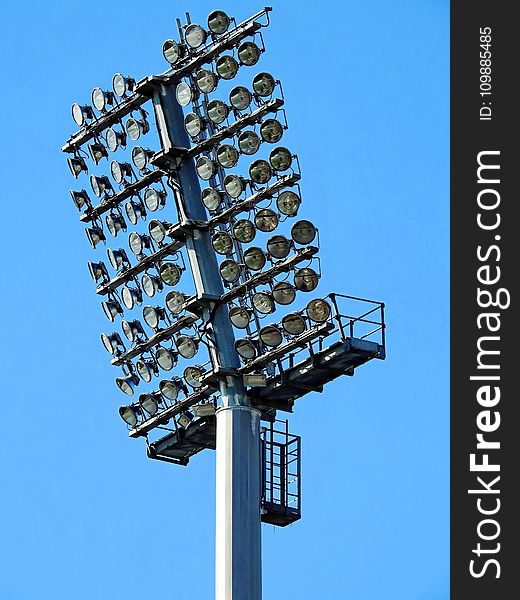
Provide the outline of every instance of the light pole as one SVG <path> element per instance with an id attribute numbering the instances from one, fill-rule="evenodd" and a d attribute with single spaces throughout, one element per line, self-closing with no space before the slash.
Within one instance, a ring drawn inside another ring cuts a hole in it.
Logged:
<path id="1" fill-rule="evenodd" d="M 260 71 L 253 76 L 251 89 L 231 82 L 227 101 L 212 96 L 250 67 L 255 66 L 265 48 L 261 30 L 269 24 L 269 7 L 238 24 L 221 11 L 210 13 L 206 29 L 192 22 L 187 14 L 185 26 L 178 22 L 179 41 L 166 40 L 162 52 L 170 66 L 164 73 L 136 81 L 118 74 L 113 78 L 113 92 L 95 88 L 91 105 L 73 104 L 73 118 L 79 129 L 63 147 L 74 178 L 88 174 L 97 205 L 85 189 L 70 192 L 93 248 L 98 250 L 110 234 L 116 240 L 131 228 L 127 244 L 135 259 L 130 259 L 124 247 L 107 249 L 112 275 L 102 261 L 88 263 L 109 322 L 122 318 L 121 329 L 129 347 L 118 332 L 101 335 L 104 347 L 112 356 L 112 363 L 124 371 L 115 381 L 122 392 L 133 397 L 138 387 L 153 386 L 119 411 L 132 437 L 146 437 L 148 457 L 186 466 L 191 456 L 206 448 L 216 448 L 216 600 L 261 600 L 261 521 L 283 526 L 301 518 L 300 438 L 289 433 L 276 418 L 279 411 L 292 412 L 295 400 L 311 391 L 322 391 L 324 384 L 374 358 L 385 358 L 384 306 L 379 302 L 335 294 L 312 300 L 273 323 L 263 321 L 316 288 L 320 274 L 316 253 L 317 228 L 306 219 L 297 219 L 301 202 L 298 159 L 280 142 L 287 127 L 280 84 L 271 74 Z M 160 150 L 153 151 L 136 143 L 148 133 L 157 133 Z M 143 324 L 133 313 L 149 298 L 162 298 L 162 304 L 146 304 L 142 309 Z M 180 376 L 163 375 L 197 356 L 197 364 L 188 364 Z M 151 215 L 166 207 L 176 221 L 166 221 Z M 113 154 L 110 164 L 111 179 L 98 169 Z M 151 130 L 148 115 L 153 109 L 157 131 Z M 268 233 L 265 249 L 254 243 Z M 286 223 L 290 225 L 290 238 L 281 233 Z M 239 165 L 252 160 L 244 172 Z M 191 271 L 191 283 L 182 273 Z"/>

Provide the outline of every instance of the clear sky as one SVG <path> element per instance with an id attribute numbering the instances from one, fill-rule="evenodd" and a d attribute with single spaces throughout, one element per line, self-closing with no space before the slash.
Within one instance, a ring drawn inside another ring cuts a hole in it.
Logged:
<path id="1" fill-rule="evenodd" d="M 303 519 L 285 530 L 263 526 L 264 598 L 271 600 L 286 598 L 343 598 L 357 600 L 440 600 L 448 598 L 449 545 L 448 390 L 449 5 L 446 0 L 273 1 L 272 25 L 264 34 L 268 52 L 260 63 L 283 81 L 291 147 L 299 155 L 302 167 L 302 214 L 320 226 L 323 277 L 320 292 L 338 291 L 387 302 L 388 356 L 330 384 L 323 395 L 311 394 L 299 402 L 290 427 L 303 438 Z M 115 374 L 99 341 L 99 333 L 108 328 L 85 265 L 92 255 L 68 193 L 74 184 L 59 148 L 74 129 L 69 110 L 73 101 L 88 102 L 94 86 L 109 87 L 113 73 L 121 71 L 137 78 L 166 69 L 160 50 L 164 39 L 176 36 L 175 17 L 190 9 L 194 21 L 204 22 L 211 9 L 222 8 L 242 20 L 262 7 L 249 1 L 134 2 L 93 1 L 18 2 L 2 0 L 1 130 L 0 169 L 4 183 L 2 304 L 1 393 L 4 426 L 0 440 L 0 600 L 209 599 L 214 592 L 214 453 L 206 451 L 184 468 L 147 460 L 142 440 L 130 440 L 116 410 L 124 399 L 113 383 Z"/>

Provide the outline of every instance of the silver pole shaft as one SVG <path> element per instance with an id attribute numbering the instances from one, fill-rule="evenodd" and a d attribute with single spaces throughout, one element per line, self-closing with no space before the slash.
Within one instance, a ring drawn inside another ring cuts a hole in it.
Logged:
<path id="1" fill-rule="evenodd" d="M 222 406 L 217 412 L 216 525 L 216 600 L 261 600 L 261 526 L 260 511 L 261 489 L 261 462 L 259 424 L 261 412 L 251 407 L 241 377 L 227 375 L 220 383 Z M 215 254 L 211 246 L 209 231 L 196 230 L 185 239 L 187 251 L 197 293 L 200 297 L 204 294 L 219 298 L 224 292 Z M 160 87 L 154 95 L 154 106 L 157 125 L 163 149 L 168 150 L 174 147 L 189 147 L 190 143 L 184 127 L 183 112 L 175 97 L 175 85 Z M 234 369 L 240 366 L 240 360 L 234 346 L 234 336 L 225 305 L 213 311 L 206 311 L 205 318 L 211 320 L 208 332 L 214 345 L 211 358 L 214 368 Z M 178 169 L 177 176 L 182 192 L 177 198 L 180 219 L 206 220 L 207 216 L 201 200 L 200 187 L 193 160 L 184 160 Z"/>

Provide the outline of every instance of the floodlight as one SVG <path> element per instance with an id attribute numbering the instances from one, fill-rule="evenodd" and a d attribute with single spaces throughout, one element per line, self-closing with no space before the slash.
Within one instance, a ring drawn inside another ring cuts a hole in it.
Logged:
<path id="1" fill-rule="evenodd" d="M 97 198 L 101 198 L 102 195 L 107 195 L 109 191 L 112 193 L 114 192 L 112 184 L 107 176 L 100 176 L 90 175 L 90 182 L 93 192 Z"/>
<path id="2" fill-rule="evenodd" d="M 246 41 L 241 44 L 238 48 L 238 57 L 241 64 L 247 66 L 251 66 L 255 65 L 258 61 L 260 57 L 261 52 L 259 47 L 254 43 L 250 41 Z"/>
<path id="3" fill-rule="evenodd" d="M 261 328 L 259 332 L 259 337 L 262 342 L 267 346 L 272 347 L 276 347 L 280 345 L 283 341 L 283 337 L 281 332 L 279 328 L 274 325 L 268 325 Z"/>
<path id="4" fill-rule="evenodd" d="M 193 420 L 194 419 L 194 415 L 189 411 L 185 411 L 177 418 L 177 422 L 181 427 L 186 428 L 188 427 Z"/>
<path id="5" fill-rule="evenodd" d="M 301 203 L 301 200 L 297 194 L 291 191 L 283 191 L 278 197 L 276 202 L 278 210 L 284 215 L 289 216 L 294 216 L 297 214 L 299 207 Z"/>
<path id="6" fill-rule="evenodd" d="M 90 208 L 92 207 L 92 204 L 86 190 L 83 189 L 79 191 L 75 191 L 71 190 L 70 193 L 73 201 L 77 209 L 80 211 L 85 207 Z"/>
<path id="7" fill-rule="evenodd" d="M 176 92 L 176 97 L 179 104 L 183 107 L 187 106 L 191 102 L 192 102 L 194 98 L 194 94 L 192 89 L 186 82 L 182 82 L 177 85 Z"/>
<path id="8" fill-rule="evenodd" d="M 161 346 L 159 346 L 155 353 L 155 358 L 160 368 L 166 371 L 170 370 L 176 365 L 177 361 L 177 357 L 172 351 Z"/>
<path id="9" fill-rule="evenodd" d="M 317 323 L 322 323 L 328 320 L 331 314 L 331 307 L 325 300 L 321 299 L 314 299 L 309 302 L 306 308 L 306 311 L 308 318 Z"/>
<path id="10" fill-rule="evenodd" d="M 216 35 L 220 35 L 224 33 L 228 30 L 230 23 L 230 19 L 226 13 L 220 10 L 212 11 L 208 17 L 208 28 L 212 33 Z"/>
<path id="11" fill-rule="evenodd" d="M 229 100 L 232 107 L 237 110 L 240 111 L 246 110 L 250 105 L 252 101 L 252 94 L 246 87 L 242 86 L 235 86 L 231 91 L 229 96 Z"/>
<path id="12" fill-rule="evenodd" d="M 292 314 L 285 315 L 282 320 L 282 326 L 285 332 L 290 335 L 299 335 L 305 331 L 306 327 L 305 321 L 302 316 L 296 313 L 290 313 Z"/>
<path id="13" fill-rule="evenodd" d="M 243 131 L 238 138 L 238 145 L 242 153 L 246 155 L 252 155 L 256 153 L 260 147 L 261 141 L 258 135 L 253 131 Z"/>
<path id="14" fill-rule="evenodd" d="M 128 77 L 124 77 L 121 73 L 116 73 L 113 78 L 112 85 L 114 92 L 118 97 L 122 98 L 128 93 L 133 93 L 135 86 L 135 79 Z"/>
<path id="15" fill-rule="evenodd" d="M 115 238 L 121 230 L 126 230 L 127 228 L 126 223 L 122 215 L 115 213 L 110 213 L 105 219 L 107 227 L 110 233 Z"/>
<path id="16" fill-rule="evenodd" d="M 142 303 L 142 294 L 140 289 L 126 285 L 122 287 L 121 296 L 124 305 L 128 310 L 132 310 L 135 305 Z"/>
<path id="17" fill-rule="evenodd" d="M 272 294 L 275 302 L 281 305 L 288 305 L 292 303 L 295 299 L 296 295 L 296 291 L 294 287 L 288 282 L 283 281 L 275 284 L 272 290 Z"/>
<path id="18" fill-rule="evenodd" d="M 163 44 L 162 52 L 164 57 L 166 61 L 172 65 L 176 64 L 182 56 L 183 50 L 179 44 L 173 40 L 167 39 Z"/>
<path id="19" fill-rule="evenodd" d="M 178 394 L 181 388 L 181 383 L 178 378 L 174 378 L 167 380 L 162 380 L 159 385 L 159 389 L 163 396 L 170 401 L 174 401 L 178 398 Z"/>
<path id="20" fill-rule="evenodd" d="M 283 147 L 278 147 L 271 151 L 269 158 L 269 162 L 274 170 L 278 172 L 282 172 L 287 170 L 291 167 L 292 161 L 292 156 L 290 152 L 287 148 Z"/>
<path id="21" fill-rule="evenodd" d="M 240 339 L 235 342 L 235 348 L 240 357 L 245 360 L 250 360 L 255 358 L 257 354 L 256 348 L 252 341 L 246 338 Z"/>
<path id="22" fill-rule="evenodd" d="M 227 119 L 229 113 L 229 109 L 227 105 L 220 100 L 216 99 L 209 102 L 206 109 L 208 118 L 215 124 L 220 124 Z"/>
<path id="23" fill-rule="evenodd" d="M 214 176 L 216 171 L 215 164 L 206 156 L 202 156 L 197 159 L 196 164 L 196 170 L 198 175 L 201 179 L 206 181 L 210 179 Z"/>
<path id="24" fill-rule="evenodd" d="M 112 128 L 106 130 L 105 138 L 108 148 L 110 152 L 114 152 L 120 147 L 126 147 L 126 133 L 122 131 L 117 131 Z"/>
<path id="25" fill-rule="evenodd" d="M 111 107 L 114 103 L 114 96 L 113 92 L 103 90 L 98 87 L 93 89 L 92 96 L 92 103 L 96 109 L 100 112 L 105 112 L 107 105 Z"/>
<path id="26" fill-rule="evenodd" d="M 121 315 L 123 314 L 123 310 L 119 302 L 115 299 L 110 299 L 112 300 L 102 301 L 101 305 L 105 315 L 112 323 L 118 314 Z"/>
<path id="27" fill-rule="evenodd" d="M 134 394 L 135 385 L 136 387 L 139 383 L 139 378 L 135 375 L 130 375 L 123 378 L 116 378 L 116 384 L 122 392 L 130 396 Z"/>
<path id="28" fill-rule="evenodd" d="M 138 224 L 139 219 L 146 217 L 146 212 L 142 203 L 140 200 L 136 201 L 130 200 L 125 205 L 125 211 L 128 218 L 130 222 L 134 225 Z"/>
<path id="29" fill-rule="evenodd" d="M 155 415 L 159 411 L 159 406 L 162 402 L 161 397 L 156 394 L 143 394 L 139 396 L 139 403 L 143 410 L 151 416 Z"/>
<path id="30" fill-rule="evenodd" d="M 141 146 L 137 146 L 132 149 L 131 158 L 134 165 L 139 171 L 143 171 L 147 166 L 150 159 L 154 154 L 153 150 L 142 148 Z"/>
<path id="31" fill-rule="evenodd" d="M 130 117 L 125 124 L 125 130 L 129 138 L 134 141 L 137 141 L 141 135 L 145 135 L 149 131 L 150 127 L 148 122 L 145 118 L 139 119 L 135 119 L 134 117 Z"/>
<path id="32" fill-rule="evenodd" d="M 203 385 L 201 380 L 205 373 L 204 369 L 199 366 L 190 366 L 185 369 L 183 373 L 183 377 L 187 384 L 191 387 L 195 389 L 199 388 Z"/>
<path id="33" fill-rule="evenodd" d="M 204 122 L 200 116 L 193 112 L 187 114 L 184 120 L 184 125 L 187 132 L 192 138 L 196 138 L 203 130 L 205 126 Z"/>
<path id="34" fill-rule="evenodd" d="M 222 200 L 221 194 L 216 190 L 210 187 L 203 189 L 201 193 L 201 198 L 204 205 L 209 211 L 215 211 L 219 206 Z"/>
<path id="35" fill-rule="evenodd" d="M 126 178 L 131 178 L 133 174 L 132 168 L 130 164 L 126 162 L 121 163 L 120 161 L 112 160 L 110 168 L 113 179 L 119 184 L 122 184 Z"/>
<path id="36" fill-rule="evenodd" d="M 268 143 L 277 143 L 282 138 L 284 129 L 280 122 L 275 119 L 267 119 L 261 123 L 260 130 L 260 134 L 263 140 Z"/>
<path id="37" fill-rule="evenodd" d="M 266 208 L 260 210 L 256 213 L 254 218 L 256 227 L 263 232 L 272 232 L 278 226 L 279 222 L 279 218 L 276 212 L 270 209 Z"/>
<path id="38" fill-rule="evenodd" d="M 178 266 L 170 262 L 166 262 L 161 264 L 159 272 L 162 281 L 167 285 L 172 286 L 176 285 L 179 281 L 181 276 L 181 272 Z"/>
<path id="39" fill-rule="evenodd" d="M 100 143 L 93 143 L 88 145 L 88 149 L 91 157 L 94 163 L 98 165 L 102 158 L 108 157 L 108 153 L 104 145 Z"/>
<path id="40" fill-rule="evenodd" d="M 223 144 L 218 147 L 216 154 L 217 158 L 217 162 L 224 168 L 233 168 L 237 164 L 239 157 L 238 151 L 232 146 L 228 144 Z"/>
<path id="41" fill-rule="evenodd" d="M 275 307 L 272 295 L 266 292 L 258 292 L 253 295 L 252 299 L 252 303 L 254 308 L 258 313 L 263 314 L 269 314 L 275 312 Z"/>
<path id="42" fill-rule="evenodd" d="M 216 411 L 213 402 L 205 402 L 193 406 L 192 411 L 195 417 L 204 417 L 214 415 Z"/>
<path id="43" fill-rule="evenodd" d="M 115 271 L 119 271 L 122 267 L 126 267 L 131 266 L 127 256 L 126 251 L 122 248 L 115 250 L 110 248 L 106 250 L 109 261 L 111 265 Z"/>
<path id="44" fill-rule="evenodd" d="M 265 266 L 266 262 L 266 257 L 264 253 L 261 248 L 256 247 L 252 246 L 245 251 L 243 255 L 244 262 L 247 267 L 251 270 L 256 271 L 261 270 Z"/>
<path id="45" fill-rule="evenodd" d="M 137 341 L 141 336 L 145 336 L 145 332 L 141 324 L 138 320 L 134 320 L 130 321 L 122 320 L 121 325 L 123 333 L 128 340 L 132 343 Z"/>
<path id="46" fill-rule="evenodd" d="M 218 74 L 222 79 L 226 80 L 230 80 L 234 78 L 238 72 L 239 66 L 238 62 L 230 55 L 222 55 L 216 62 L 216 70 Z"/>
<path id="47" fill-rule="evenodd" d="M 230 253 L 233 248 L 233 241 L 230 235 L 226 231 L 219 230 L 212 235 L 211 241 L 213 249 L 220 255 L 226 255 Z"/>
<path id="48" fill-rule="evenodd" d="M 141 279 L 141 285 L 143 290 L 147 297 L 151 298 L 152 297 L 163 289 L 163 285 L 161 279 L 148 273 L 144 273 Z"/>
<path id="49" fill-rule="evenodd" d="M 270 73 L 262 72 L 255 76 L 252 83 L 252 86 L 256 94 L 261 97 L 266 97 L 271 96 L 274 90 L 276 83 L 273 76 Z"/>
<path id="50" fill-rule="evenodd" d="M 240 177 L 234 174 L 230 174 L 225 177 L 224 182 L 224 188 L 227 194 L 233 199 L 237 198 L 244 192 L 245 188 L 245 184 L 244 180 Z"/>
<path id="51" fill-rule="evenodd" d="M 186 43 L 190 48 L 195 49 L 199 48 L 206 41 L 207 37 L 207 33 L 200 25 L 196 24 L 191 24 L 186 28 L 185 35 L 185 39 Z"/>
<path id="52" fill-rule="evenodd" d="M 138 422 L 138 414 L 135 408 L 130 406 L 126 407 L 122 405 L 119 409 L 119 415 L 130 427 L 134 427 Z"/>
<path id="53" fill-rule="evenodd" d="M 311 268 L 300 268 L 295 271 L 294 278 L 294 284 L 298 290 L 305 292 L 309 292 L 314 290 L 317 287 L 319 278 L 316 272 Z"/>
<path id="54" fill-rule="evenodd" d="M 217 85 L 217 78 L 213 72 L 206 69 L 200 69 L 195 75 L 195 82 L 200 92 L 207 94 L 212 92 L 216 89 Z"/>
<path id="55" fill-rule="evenodd" d="M 271 178 L 273 174 L 270 164 L 265 160 L 261 159 L 255 161 L 250 165 L 249 170 L 249 175 L 252 180 L 256 183 L 260 184 L 264 184 L 268 182 Z"/>
<path id="56" fill-rule="evenodd" d="M 167 307 L 174 316 L 178 315 L 182 312 L 186 299 L 186 297 L 181 292 L 175 291 L 171 291 L 166 295 L 165 302 Z"/>
<path id="57" fill-rule="evenodd" d="M 239 279 L 241 271 L 239 264 L 235 261 L 231 259 L 225 259 L 220 265 L 219 269 L 222 277 L 226 282 L 231 283 L 235 283 Z"/>
<path id="58" fill-rule="evenodd" d="M 240 329 L 245 329 L 249 324 L 251 320 L 251 316 L 250 311 L 246 308 L 242 306 L 232 306 L 229 310 L 229 317 L 232 324 L 236 327 Z"/>
<path id="59" fill-rule="evenodd" d="M 151 329 L 156 330 L 159 326 L 160 322 L 166 320 L 166 314 L 164 308 L 157 306 L 156 307 L 150 306 L 145 306 L 143 309 L 143 319 L 145 322 Z"/>
<path id="60" fill-rule="evenodd" d="M 81 127 L 81 126 L 85 125 L 88 120 L 94 119 L 94 113 L 92 107 L 85 105 L 79 105 L 78 103 L 74 103 L 71 110 L 73 119 L 76 124 Z"/>
<path id="61" fill-rule="evenodd" d="M 102 333 L 100 337 L 103 345 L 107 352 L 112 355 L 116 355 L 125 350 L 125 347 L 120 336 L 117 332 L 113 332 L 115 333 L 109 334 Z"/>
<path id="62" fill-rule="evenodd" d="M 162 243 L 166 237 L 167 230 L 171 227 L 171 224 L 157 219 L 152 219 L 149 224 L 148 230 L 151 238 L 158 244 L 162 244 Z"/>
<path id="63" fill-rule="evenodd" d="M 106 242 L 106 238 L 102 229 L 98 226 L 94 226 L 89 228 L 84 228 L 88 239 L 91 246 L 95 249 L 100 241 Z"/>
<path id="64" fill-rule="evenodd" d="M 143 254 L 143 249 L 148 249 L 151 247 L 150 236 L 138 234 L 137 232 L 133 232 L 129 234 L 129 239 L 128 241 L 130 250 L 132 251 L 134 255 L 138 257 Z"/>
<path id="65" fill-rule="evenodd" d="M 288 256 L 291 248 L 291 241 L 286 238 L 282 235 L 275 235 L 268 239 L 267 246 L 267 250 L 270 255 L 274 258 L 278 259 L 282 259 Z"/>
<path id="66" fill-rule="evenodd" d="M 310 221 L 306 220 L 298 220 L 293 226 L 291 230 L 291 236 L 293 240 L 297 243 L 302 245 L 311 243 L 315 238 L 317 233 L 317 229 Z"/>
<path id="67" fill-rule="evenodd" d="M 83 157 L 79 156 L 74 156 L 76 157 L 71 157 L 67 158 L 67 163 L 72 174 L 75 179 L 77 179 L 79 175 L 84 172 L 88 173 L 88 168 L 86 163 Z"/>
<path id="68" fill-rule="evenodd" d="M 88 261 L 88 268 L 91 276 L 96 284 L 99 280 L 103 280 L 105 282 L 109 280 L 108 272 L 104 263 L 102 262 L 94 262 Z"/>
<path id="69" fill-rule="evenodd" d="M 194 357 L 198 350 L 198 341 L 194 337 L 186 335 L 179 335 L 175 340 L 175 344 L 178 352 L 182 357 L 186 359 L 190 359 Z"/>
<path id="70" fill-rule="evenodd" d="M 147 209 L 153 212 L 164 207 L 166 202 L 166 193 L 162 190 L 158 190 L 150 187 L 145 190 L 144 195 L 144 203 Z"/>
<path id="71" fill-rule="evenodd" d="M 256 229 L 254 225 L 250 220 L 246 219 L 239 219 L 233 226 L 233 233 L 235 237 L 239 242 L 244 243 L 249 243 L 255 238 L 256 234 Z"/>

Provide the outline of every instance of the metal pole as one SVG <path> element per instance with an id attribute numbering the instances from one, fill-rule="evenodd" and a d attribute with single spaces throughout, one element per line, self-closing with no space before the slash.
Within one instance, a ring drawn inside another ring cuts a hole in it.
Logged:
<path id="1" fill-rule="evenodd" d="M 232 370 L 241 365 L 234 346 L 234 335 L 225 304 L 212 311 L 209 305 L 204 315 L 213 347 L 211 356 L 214 369 L 229 372 L 220 380 L 221 408 L 217 411 L 216 512 L 216 600 L 261 600 L 261 524 L 260 511 L 261 491 L 260 412 L 251 407 L 241 378 L 234 375 Z M 186 248 L 198 296 L 219 297 L 223 294 L 223 287 L 215 254 L 211 246 L 210 232 L 195 228 L 186 236 Z M 167 151 L 175 147 L 189 148 L 190 142 L 184 126 L 183 112 L 175 97 L 175 85 L 160 86 L 154 95 L 154 106 L 157 125 L 163 150 Z M 193 160 L 183 160 L 176 173 L 181 190 L 176 197 L 180 220 L 206 221 L 207 217 L 200 195 L 200 187 Z"/>

